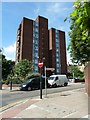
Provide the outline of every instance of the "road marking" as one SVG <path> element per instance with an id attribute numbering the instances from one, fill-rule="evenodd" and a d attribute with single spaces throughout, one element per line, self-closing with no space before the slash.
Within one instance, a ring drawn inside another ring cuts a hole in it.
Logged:
<path id="1" fill-rule="evenodd" d="M 81 118 L 88 118 L 88 120 L 90 120 L 90 115 L 87 115 Z"/>
<path id="2" fill-rule="evenodd" d="M 0 112 L 2 112 L 14 106 L 23 102 L 27 101 L 29 99 L 24 99 L 26 100 L 21 100 L 7 105 L 0 108 Z"/>
<path id="3" fill-rule="evenodd" d="M 25 110 L 32 109 L 37 107 L 37 105 L 33 104 L 32 105 L 25 109 Z"/>

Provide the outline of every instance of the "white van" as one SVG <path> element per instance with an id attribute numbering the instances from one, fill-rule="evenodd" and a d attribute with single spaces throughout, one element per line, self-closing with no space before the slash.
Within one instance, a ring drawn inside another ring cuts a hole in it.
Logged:
<path id="1" fill-rule="evenodd" d="M 48 83 L 49 83 L 51 87 L 63 86 L 67 86 L 68 84 L 68 80 L 66 75 L 51 75 L 48 79 Z"/>

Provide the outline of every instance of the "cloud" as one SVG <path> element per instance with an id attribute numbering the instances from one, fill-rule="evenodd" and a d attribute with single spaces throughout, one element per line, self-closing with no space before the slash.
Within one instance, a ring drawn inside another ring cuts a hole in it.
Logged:
<path id="1" fill-rule="evenodd" d="M 56 27 L 54 28 L 60 29 L 60 27 L 64 27 L 65 28 L 64 31 L 66 29 L 67 25 L 65 22 L 64 24 L 64 19 L 68 16 L 72 9 L 70 6 L 65 3 L 59 2 L 52 3 L 54 2 L 50 3 L 50 4 L 46 6 L 45 13 L 44 13 L 47 18 L 48 18 L 49 22 L 49 26 Z M 66 25 L 64 25 L 65 23 Z"/>
<path id="2" fill-rule="evenodd" d="M 70 10 L 72 8 L 65 7 L 62 2 L 57 2 L 55 3 L 51 3 L 51 5 L 49 5 L 48 9 L 47 7 L 47 12 L 52 14 L 55 13 L 57 14 L 58 12 L 60 16 L 60 12 L 61 13 L 65 11 Z"/>
<path id="3" fill-rule="evenodd" d="M 40 10 L 40 8 L 38 8 L 34 10 L 34 12 L 36 15 L 39 14 Z"/>
<path id="4" fill-rule="evenodd" d="M 54 13 L 52 12 L 56 13 L 60 12 L 60 3 L 52 3 L 51 6 L 50 5 L 47 9 L 47 12 Z"/>
<path id="5" fill-rule="evenodd" d="M 16 41 L 15 43 L 5 48 L 4 49 L 5 52 L 7 53 L 11 53 L 15 52 L 16 48 Z"/>
<path id="6" fill-rule="evenodd" d="M 7 59 L 10 60 L 15 60 L 15 56 L 16 46 L 16 42 L 11 45 L 7 47 L 2 48 L 4 49 L 3 52 L 6 56 Z"/>

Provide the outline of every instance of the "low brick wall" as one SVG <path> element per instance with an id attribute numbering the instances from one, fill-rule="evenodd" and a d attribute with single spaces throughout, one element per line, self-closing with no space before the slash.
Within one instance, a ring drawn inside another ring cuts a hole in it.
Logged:
<path id="1" fill-rule="evenodd" d="M 77 83 L 81 82 L 84 83 L 85 82 L 84 78 L 83 80 L 80 80 L 78 79 L 73 82 Z"/>
<path id="2" fill-rule="evenodd" d="M 21 85 L 19 84 L 12 84 L 12 87 L 19 87 Z M 7 84 L 3 84 L 3 87 L 10 87 L 10 84 L 6 85 Z"/>
<path id="3" fill-rule="evenodd" d="M 84 70 L 85 80 L 85 84 L 86 90 L 89 96 L 90 96 L 90 61 L 86 66 Z"/>

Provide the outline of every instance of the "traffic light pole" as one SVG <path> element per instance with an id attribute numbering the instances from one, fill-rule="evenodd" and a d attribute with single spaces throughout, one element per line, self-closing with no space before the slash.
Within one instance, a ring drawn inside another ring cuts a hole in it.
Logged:
<path id="1" fill-rule="evenodd" d="M 42 68 L 40 68 L 40 99 L 42 99 Z"/>

